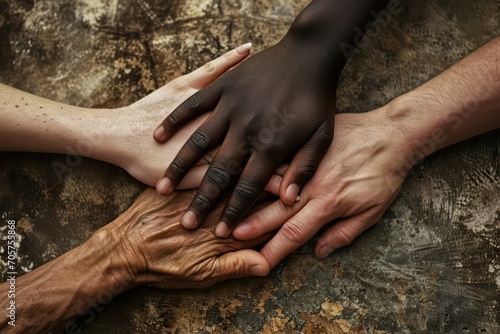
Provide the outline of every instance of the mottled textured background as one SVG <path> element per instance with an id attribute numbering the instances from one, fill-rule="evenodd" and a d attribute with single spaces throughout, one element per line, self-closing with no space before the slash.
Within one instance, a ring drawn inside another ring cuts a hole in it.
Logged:
<path id="1" fill-rule="evenodd" d="M 380 223 L 357 239 L 352 245 L 321 261 L 314 257 L 311 243 L 294 253 L 267 277 L 228 282 L 203 291 L 163 291 L 150 288 L 138 288 L 117 298 L 93 319 L 84 318 L 81 327 L 85 333 L 299 333 L 499 333 L 500 249 L 500 131 L 495 131 L 453 146 L 432 156 L 408 178 L 399 196 Z M 86 107 L 114 107 L 126 105 L 144 96 L 175 77 L 191 70 L 236 45 L 252 41 L 256 52 L 272 45 L 283 35 L 294 17 L 308 2 L 288 0 L 58 0 L 0 0 L 0 82 L 55 100 Z M 421 1 L 401 0 L 402 12 L 385 24 L 378 22 L 362 43 L 361 52 L 353 56 L 344 70 L 338 92 L 338 111 L 365 111 L 380 105 L 426 81 L 500 33 L 498 0 L 456 1 L 433 0 Z M 144 187 L 119 168 L 87 159 L 59 182 L 51 166 L 54 161 L 65 162 L 64 155 L 2 153 L 0 157 L 0 230 L 6 224 L 5 218 L 16 219 L 21 237 L 19 261 L 23 271 L 28 271 L 80 244 L 94 231 L 124 211 Z"/>

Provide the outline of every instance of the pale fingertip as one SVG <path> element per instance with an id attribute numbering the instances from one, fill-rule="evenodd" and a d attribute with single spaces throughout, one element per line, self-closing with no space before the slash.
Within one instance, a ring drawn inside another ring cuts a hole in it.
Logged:
<path id="1" fill-rule="evenodd" d="M 227 224 L 223 222 L 219 222 L 219 223 L 216 228 L 214 233 L 215 235 L 216 236 L 220 238 L 225 238 L 228 236 L 228 232 L 229 230 Z"/>
<path id="2" fill-rule="evenodd" d="M 285 197 L 287 201 L 287 204 L 292 204 L 297 201 L 298 194 L 300 189 L 298 185 L 293 183 L 288 186 L 285 192 Z"/>
<path id="3" fill-rule="evenodd" d="M 328 245 L 323 245 L 317 250 L 316 255 L 319 259 L 323 259 L 330 255 L 331 253 L 335 251 L 335 249 Z"/>
<path id="4" fill-rule="evenodd" d="M 236 227 L 233 231 L 233 235 L 243 235 L 247 234 L 250 230 L 250 223 L 246 221 L 244 221 L 242 222 L 236 226 Z"/>
<path id="5" fill-rule="evenodd" d="M 301 196 L 300 195 L 296 197 L 295 201 L 298 202 L 301 200 Z"/>
<path id="6" fill-rule="evenodd" d="M 181 224 L 184 228 L 189 229 L 193 229 L 196 225 L 196 215 L 191 211 L 187 211 L 183 216 L 181 220 Z"/>
<path id="7" fill-rule="evenodd" d="M 243 55 L 247 53 L 248 53 L 252 46 L 252 43 L 246 43 L 236 48 L 235 51 L 238 55 Z"/>
<path id="8" fill-rule="evenodd" d="M 164 177 L 157 183 L 156 188 L 157 192 L 162 195 L 166 195 L 170 193 L 171 191 L 172 184 L 170 180 L 168 178 Z"/>
<path id="9" fill-rule="evenodd" d="M 163 142 L 166 138 L 166 133 L 165 129 L 163 125 L 161 125 L 157 127 L 153 134 L 154 139 L 158 142 Z"/>

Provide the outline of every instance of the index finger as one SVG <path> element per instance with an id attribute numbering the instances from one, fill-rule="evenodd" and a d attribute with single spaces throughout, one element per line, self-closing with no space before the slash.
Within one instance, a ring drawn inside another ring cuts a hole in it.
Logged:
<path id="1" fill-rule="evenodd" d="M 252 43 L 247 43 L 227 52 L 223 55 L 205 64 L 184 77 L 189 87 L 199 90 L 212 82 L 225 72 L 245 59 L 249 54 L 250 48 L 252 47 Z"/>
<path id="2" fill-rule="evenodd" d="M 229 236 L 233 229 L 247 213 L 253 205 L 271 178 L 274 171 L 280 162 L 275 162 L 264 156 L 254 153 L 245 167 L 236 185 L 233 190 L 232 194 L 221 217 L 220 221 L 215 231 L 215 235 L 222 238 Z"/>
<path id="3" fill-rule="evenodd" d="M 200 114 L 209 111 L 215 107 L 220 97 L 220 88 L 217 84 L 217 79 L 228 70 L 240 62 L 248 56 L 251 43 L 246 43 L 216 59 L 205 64 L 191 73 L 178 79 L 184 80 L 186 86 L 198 90 L 170 113 L 167 116 L 156 128 L 153 133 L 153 138 L 159 143 L 163 143 L 169 139 L 177 130 L 180 127 Z"/>
<path id="4" fill-rule="evenodd" d="M 324 225 L 330 221 L 327 217 L 321 214 L 321 209 L 317 206 L 316 201 L 312 200 L 299 212 L 285 223 L 274 237 L 265 245 L 261 251 L 261 253 L 267 260 L 272 268 L 276 266 L 284 258 L 304 244 L 316 234 L 321 228 Z"/>
<path id="5" fill-rule="evenodd" d="M 235 238 L 241 240 L 250 240 L 266 233 L 277 229 L 280 227 L 295 214 L 305 205 L 305 201 L 299 201 L 294 204 L 295 205 L 289 206 L 279 199 L 268 206 L 249 216 L 236 226 L 232 233 Z"/>

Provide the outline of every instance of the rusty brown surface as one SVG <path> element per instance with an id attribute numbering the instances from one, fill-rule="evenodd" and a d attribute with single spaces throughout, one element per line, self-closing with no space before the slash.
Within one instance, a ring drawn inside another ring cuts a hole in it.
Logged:
<path id="1" fill-rule="evenodd" d="M 228 282 L 203 291 L 162 291 L 146 287 L 133 290 L 117 298 L 94 317 L 83 318 L 81 322 L 83 333 L 378 333 L 499 333 L 500 251 L 500 134 L 497 130 L 449 148 L 432 156 L 408 178 L 399 196 L 380 223 L 357 239 L 352 245 L 321 261 L 314 257 L 311 242 L 289 257 L 267 277 Z M 0 3 L 0 82 L 55 100 L 87 107 L 117 107 L 131 103 L 177 76 L 191 70 L 234 46 L 250 40 L 258 51 L 273 44 L 283 35 L 294 16 L 308 2 L 287 0 L 178 0 L 174 1 L 146 0 L 66 0 L 56 1 L 4 0 Z M 338 111 L 360 112 L 376 107 L 427 80 L 500 33 L 499 5 L 497 0 L 461 1 L 406 1 L 401 1 L 403 11 L 384 24 L 379 21 L 362 43 L 360 52 L 352 57 L 343 73 L 338 93 Z M 0 157 L 0 215 L 18 220 L 21 237 L 19 261 L 23 271 L 28 271 L 80 244 L 94 231 L 124 211 L 144 187 L 118 168 L 100 162 L 84 160 L 60 181 L 52 168 L 54 160 L 65 165 L 67 156 L 3 153 Z"/>

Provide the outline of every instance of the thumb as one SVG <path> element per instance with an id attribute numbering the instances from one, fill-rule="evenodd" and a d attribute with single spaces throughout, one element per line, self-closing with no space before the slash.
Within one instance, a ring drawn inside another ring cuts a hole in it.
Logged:
<path id="1" fill-rule="evenodd" d="M 218 257 L 216 267 L 216 276 L 218 281 L 235 278 L 241 278 L 251 276 L 267 276 L 270 270 L 270 266 L 266 259 L 257 251 L 249 249 L 239 250 L 241 251 L 230 252 Z"/>

